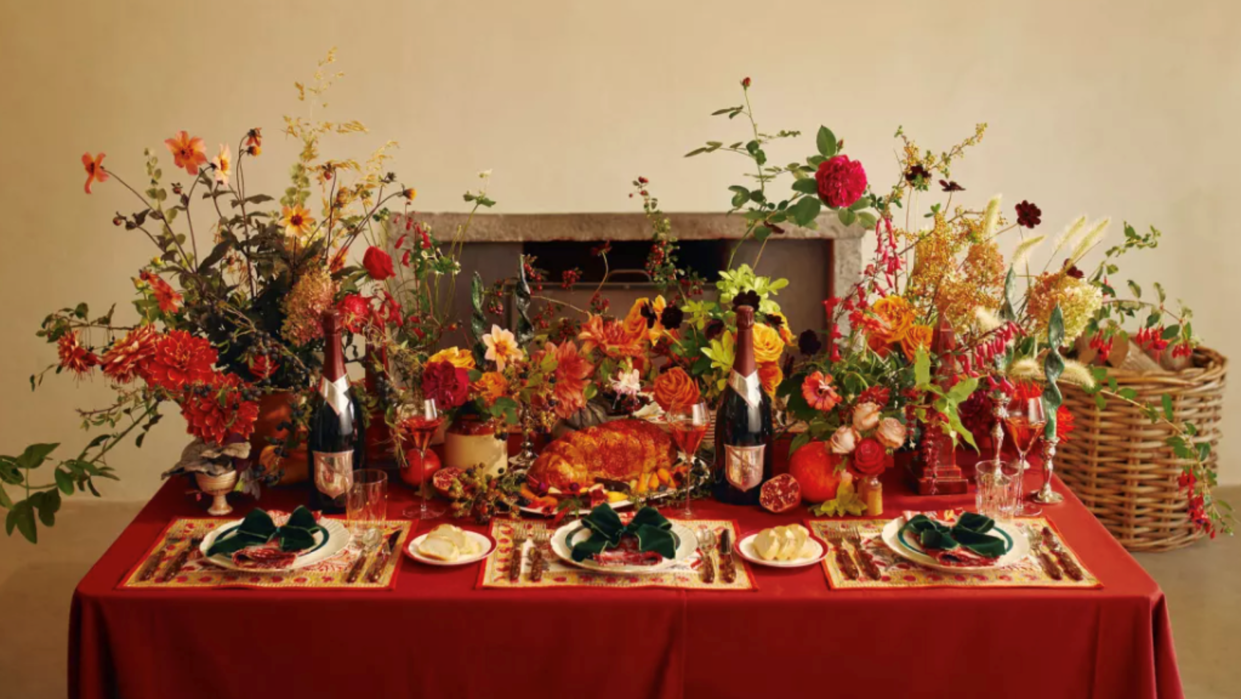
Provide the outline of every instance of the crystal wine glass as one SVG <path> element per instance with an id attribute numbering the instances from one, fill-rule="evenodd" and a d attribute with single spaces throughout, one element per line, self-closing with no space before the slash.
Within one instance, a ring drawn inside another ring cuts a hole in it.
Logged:
<path id="1" fill-rule="evenodd" d="M 1005 422 L 1012 440 L 1018 453 L 1018 470 L 1013 480 L 1014 496 L 1014 516 L 1035 516 L 1041 513 L 1042 509 L 1026 501 L 1024 489 L 1024 474 L 1029 468 L 1027 455 L 1039 441 L 1042 436 L 1047 420 L 1041 396 L 1015 399 L 1008 407 Z"/>
<path id="2" fill-rule="evenodd" d="M 671 411 L 670 422 L 673 440 L 680 450 L 682 459 L 686 465 L 684 484 L 685 507 L 679 513 L 683 519 L 692 519 L 694 515 L 691 503 L 694 480 L 694 466 L 696 455 L 705 436 L 709 422 L 709 411 L 706 403 L 700 403 Z"/>
<path id="3" fill-rule="evenodd" d="M 447 510 L 431 502 L 425 469 L 426 455 L 430 442 L 436 432 L 445 421 L 445 416 L 440 413 L 433 399 L 426 399 L 415 402 L 413 414 L 402 420 L 402 437 L 412 442 L 414 447 L 418 450 L 419 487 L 418 506 L 412 504 L 402 512 L 403 516 L 412 519 L 430 520 L 443 516 Z M 403 467 L 412 468 L 406 460 Z"/>

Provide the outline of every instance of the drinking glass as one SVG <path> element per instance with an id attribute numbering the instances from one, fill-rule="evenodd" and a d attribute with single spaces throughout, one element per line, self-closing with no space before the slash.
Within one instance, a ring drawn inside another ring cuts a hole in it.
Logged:
<path id="1" fill-rule="evenodd" d="M 1024 486 L 1024 474 L 1030 467 L 1026 456 L 1034 446 L 1041 439 L 1047 420 L 1041 396 L 1014 400 L 1008 407 L 1005 421 L 1011 438 L 1018 453 L 1017 471 L 1012 483 L 1014 491 L 1014 516 L 1035 516 L 1041 513 L 1042 509 L 1026 501 Z"/>
<path id="2" fill-rule="evenodd" d="M 681 459 L 687 464 L 684 482 L 684 507 L 679 514 L 682 518 L 689 519 L 693 518 L 692 501 L 696 455 L 706 434 L 709 422 L 709 411 L 705 402 L 672 411 L 669 418 L 673 439 L 681 453 Z"/>
<path id="3" fill-rule="evenodd" d="M 352 484 L 346 493 L 346 502 L 347 520 L 353 534 L 361 538 L 372 529 L 378 530 L 380 523 L 387 517 L 387 496 L 388 478 L 384 471 L 377 469 L 362 469 L 354 472 Z"/>
<path id="4" fill-rule="evenodd" d="M 417 401 L 401 422 L 402 438 L 411 442 L 418 452 L 418 473 L 419 491 L 417 508 L 412 504 L 402 512 L 402 516 L 412 519 L 430 520 L 441 517 L 447 512 L 444 508 L 432 503 L 425 470 L 426 454 L 431 440 L 436 432 L 445 421 L 445 416 L 440 413 L 433 398 Z M 401 465 L 405 468 L 412 468 L 406 458 Z"/>
<path id="5" fill-rule="evenodd" d="M 1012 511 L 1012 478 L 1006 471 L 1004 462 L 999 459 L 979 460 L 975 465 L 976 481 L 976 508 L 979 513 L 998 521 L 1004 521 L 1010 518 Z"/>

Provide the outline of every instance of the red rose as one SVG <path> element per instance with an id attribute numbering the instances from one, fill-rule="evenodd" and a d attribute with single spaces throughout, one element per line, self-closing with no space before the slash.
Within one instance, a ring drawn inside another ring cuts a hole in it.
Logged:
<path id="1" fill-rule="evenodd" d="M 425 398 L 435 400 L 438 409 L 452 409 L 460 406 L 467 400 L 469 388 L 469 377 L 466 369 L 456 367 L 448 362 L 433 362 L 426 365 L 422 379 L 422 387 Z"/>
<path id="2" fill-rule="evenodd" d="M 887 451 L 879 441 L 872 437 L 868 437 L 858 443 L 852 455 L 853 465 L 858 472 L 865 476 L 877 476 L 885 469 L 887 462 Z"/>
<path id="3" fill-rule="evenodd" d="M 832 208 L 848 207 L 855 203 L 865 191 L 867 186 L 867 178 L 862 164 L 857 161 L 851 161 L 846 155 L 837 155 L 821 163 L 816 173 L 818 192 L 820 198 Z"/>
<path id="4" fill-rule="evenodd" d="M 391 257 L 384 251 L 374 246 L 370 246 L 365 253 L 363 259 L 363 264 L 371 278 L 377 281 L 383 281 L 394 276 L 394 269 Z"/>

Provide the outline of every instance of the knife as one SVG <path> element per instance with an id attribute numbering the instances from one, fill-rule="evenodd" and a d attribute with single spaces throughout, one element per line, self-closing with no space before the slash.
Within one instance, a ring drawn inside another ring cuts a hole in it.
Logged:
<path id="1" fill-rule="evenodd" d="M 345 582 L 348 584 L 356 583 L 357 579 L 365 567 L 365 565 L 370 556 L 370 548 L 363 550 L 348 571 Z"/>
<path id="2" fill-rule="evenodd" d="M 1037 540 L 1033 542 L 1034 544 L 1034 549 L 1041 566 L 1046 574 L 1054 580 L 1059 581 L 1063 579 L 1063 576 L 1053 557 L 1048 551 L 1045 545 L 1040 544 Z"/>
<path id="3" fill-rule="evenodd" d="M 516 536 L 513 543 L 513 557 L 510 562 L 509 575 L 509 581 L 515 583 L 519 582 L 521 575 L 525 554 L 524 546 L 527 539 L 527 529 L 523 527 L 518 529 Z"/>
<path id="4" fill-rule="evenodd" d="M 374 563 L 373 563 L 367 576 L 367 581 L 371 583 L 377 583 L 390 558 L 403 531 L 399 529 L 391 535 L 376 556 Z"/>
<path id="5" fill-rule="evenodd" d="M 1069 553 L 1064 548 L 1056 536 L 1047 526 L 1042 529 L 1042 539 L 1047 548 L 1051 550 L 1059 560 L 1066 574 L 1075 581 L 1083 581 L 1085 576 L 1081 568 Z"/>
<path id="6" fill-rule="evenodd" d="M 730 528 L 724 528 L 720 536 L 717 549 L 719 556 L 719 572 L 724 583 L 733 583 L 736 579 L 736 564 L 732 547 L 732 532 Z"/>

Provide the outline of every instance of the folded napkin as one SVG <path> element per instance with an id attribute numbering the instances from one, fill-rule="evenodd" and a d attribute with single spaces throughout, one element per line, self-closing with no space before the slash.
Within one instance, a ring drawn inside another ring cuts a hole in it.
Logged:
<path id="1" fill-rule="evenodd" d="M 628 524 L 624 524 L 615 511 L 608 504 L 599 504 L 582 520 L 582 524 L 593 533 L 590 538 L 575 545 L 572 551 L 572 559 L 578 562 L 602 554 L 605 550 L 620 546 L 623 538 L 628 535 L 634 536 L 638 542 L 637 550 L 642 553 L 654 552 L 665 558 L 674 558 L 676 547 L 671 531 L 671 523 L 653 507 L 644 507 L 636 513 Z"/>
<path id="2" fill-rule="evenodd" d="M 1004 539 L 987 533 L 995 527 L 995 521 L 981 514 L 966 512 L 950 527 L 919 513 L 908 520 L 904 528 L 915 535 L 925 552 L 945 565 L 974 565 L 990 563 L 1004 554 L 1008 548 L 1008 542 Z"/>
<path id="3" fill-rule="evenodd" d="M 260 508 L 253 509 L 237 528 L 216 539 L 211 548 L 207 553 L 209 557 L 218 554 L 232 555 L 244 549 L 277 545 L 281 552 L 298 552 L 315 546 L 314 533 L 322 529 L 313 513 L 303 506 L 298 506 L 283 527 L 277 527 L 269 514 Z"/>

